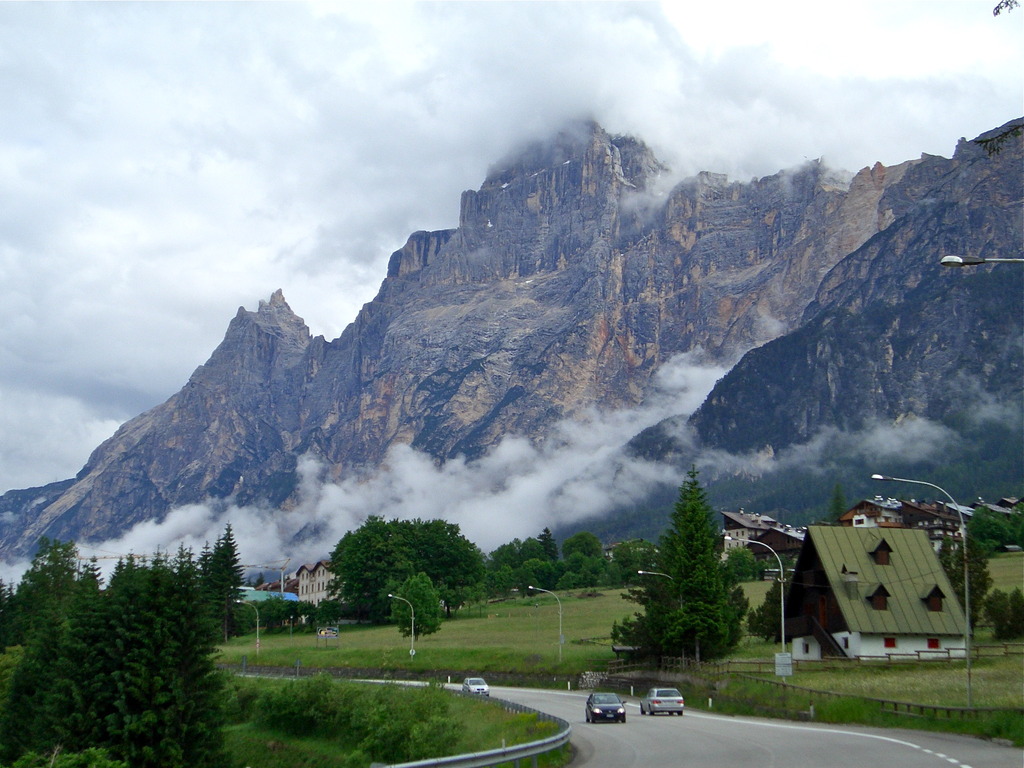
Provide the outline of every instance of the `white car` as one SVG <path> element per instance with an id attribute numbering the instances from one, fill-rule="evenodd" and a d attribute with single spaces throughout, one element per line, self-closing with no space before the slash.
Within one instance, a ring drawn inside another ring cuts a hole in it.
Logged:
<path id="1" fill-rule="evenodd" d="M 489 696 L 489 686 L 483 678 L 475 677 L 463 679 L 462 688 L 462 692 L 468 694 L 480 695 L 485 696 Z"/>
<path id="2" fill-rule="evenodd" d="M 645 696 L 640 699 L 640 715 L 653 715 L 659 713 L 683 716 L 685 709 L 685 700 L 676 688 L 664 688 L 656 687 L 649 690 Z"/>

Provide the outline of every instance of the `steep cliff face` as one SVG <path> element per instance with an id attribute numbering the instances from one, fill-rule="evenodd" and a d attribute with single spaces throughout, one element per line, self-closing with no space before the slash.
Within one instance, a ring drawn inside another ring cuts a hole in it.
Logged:
<path id="1" fill-rule="evenodd" d="M 241 309 L 229 325 L 226 336 L 205 365 L 199 367 L 182 390 L 161 405 L 127 422 L 95 451 L 73 482 L 54 497 L 37 495 L 45 500 L 17 516 L 21 525 L 0 526 L 0 552 L 24 552 L 42 535 L 64 540 L 115 537 L 137 522 L 161 518 L 174 506 L 234 495 L 240 503 L 262 499 L 279 504 L 293 491 L 295 458 L 291 452 L 297 419 L 295 397 L 301 386 L 303 361 L 310 338 L 305 324 L 293 314 L 279 291 L 253 313 Z"/>
<path id="2" fill-rule="evenodd" d="M 553 423 L 592 406 L 617 408 L 642 402 L 654 371 L 671 355 L 700 347 L 714 358 L 726 359 L 795 325 L 827 269 L 845 255 L 844 244 L 859 243 L 874 233 L 877 214 L 860 193 L 846 195 L 846 183 L 816 163 L 745 186 L 708 174 L 673 191 L 666 201 L 653 198 L 649 188 L 662 167 L 639 141 L 611 137 L 593 125 L 586 132 L 559 136 L 552 144 L 534 147 L 493 170 L 479 191 L 464 193 L 458 230 L 417 234 L 394 256 L 381 292 L 337 341 L 313 346 L 310 367 L 317 371 L 317 386 L 308 388 L 303 404 L 303 448 L 321 454 L 341 473 L 355 464 L 377 464 L 395 442 L 408 443 L 442 460 L 458 455 L 477 456 L 513 432 L 541 440 Z"/>
<path id="3" fill-rule="evenodd" d="M 846 384 L 848 339 L 825 334 L 843 311 L 857 311 L 884 296 L 891 305 L 937 276 L 934 254 L 956 250 L 979 252 L 979 231 L 993 244 L 1008 236 L 1002 215 L 985 211 L 1015 200 L 1009 154 L 989 160 L 962 147 L 953 161 L 930 157 L 891 168 L 873 167 L 851 178 L 814 163 L 745 184 L 704 173 L 659 197 L 656 180 L 665 169 L 642 143 L 584 123 L 495 165 L 479 190 L 463 193 L 459 226 L 453 230 L 414 233 L 392 257 L 379 293 L 335 341 L 312 337 L 278 291 L 254 313 L 240 309 L 220 346 L 172 399 L 130 421 L 96 451 L 72 483 L 0 498 L 0 555 L 27 552 L 39 537 L 106 539 L 143 520 L 159 519 L 175 506 L 218 499 L 288 506 L 295 500 L 297 458 L 309 452 L 319 457 L 336 477 L 379 464 L 395 444 L 409 444 L 442 461 L 458 455 L 477 457 L 511 433 L 542 441 L 555 422 L 592 407 L 612 409 L 642 403 L 658 366 L 677 353 L 701 348 L 712 360 L 731 361 L 754 347 L 797 331 L 779 344 L 802 345 L 809 369 L 790 368 L 777 387 L 808 375 L 808 401 L 819 386 L 891 389 L 875 380 Z M 731 447 L 796 439 L 827 420 L 779 407 L 772 425 L 756 432 L 739 412 L 757 405 L 757 396 L 720 388 L 694 421 L 707 442 Z M 914 379 L 916 372 L 873 368 L 872 375 Z M 888 413 L 893 405 L 868 399 L 863 407 Z M 890 357 L 903 362 L 907 358 L 892 335 Z M 740 381 L 768 379 L 767 372 L 739 373 Z M 817 334 L 813 352 L 806 346 L 808 334 Z M 936 319 L 921 317 L 922 329 Z"/>
<path id="4" fill-rule="evenodd" d="M 1022 143 L 1018 136 L 992 157 L 974 142 L 961 142 L 951 160 L 929 156 L 904 168 L 901 183 L 888 187 L 876 205 L 886 227 L 842 260 L 824 278 L 798 332 L 749 352 L 718 385 L 690 420 L 705 444 L 734 451 L 776 450 L 806 441 L 825 427 L 856 431 L 873 420 L 891 423 L 916 415 L 942 421 L 986 403 L 1010 403 L 1019 414 L 1024 393 L 1024 275 L 1014 266 L 952 270 L 938 265 L 941 255 L 960 254 L 994 257 L 1019 256 L 1024 180 L 1021 175 Z"/>

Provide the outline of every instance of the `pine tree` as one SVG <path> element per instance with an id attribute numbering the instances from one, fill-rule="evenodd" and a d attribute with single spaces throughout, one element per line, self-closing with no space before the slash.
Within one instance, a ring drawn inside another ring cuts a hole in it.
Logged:
<path id="1" fill-rule="evenodd" d="M 11 628 L 14 617 L 13 618 L 14 607 L 13 598 L 14 592 L 12 587 L 6 584 L 0 578 L 0 650 L 14 644 L 11 641 Z"/>
<path id="2" fill-rule="evenodd" d="M 107 596 L 101 592 L 102 580 L 95 559 L 83 569 L 79 577 L 79 586 L 68 617 L 67 630 L 63 633 L 54 670 L 58 683 L 54 711 L 58 741 L 68 751 L 80 751 L 105 742 L 103 719 L 109 712 L 110 687 L 109 680 L 116 667 L 117 659 L 108 646 L 109 613 Z"/>
<path id="3" fill-rule="evenodd" d="M 746 599 L 720 559 L 717 550 L 718 539 L 713 512 L 699 483 L 697 471 L 691 468 L 682 486 L 670 520 L 670 526 L 660 539 L 656 572 L 641 576 L 640 585 L 627 591 L 625 598 L 642 606 L 644 611 L 612 625 L 612 642 L 639 647 L 653 655 L 678 655 L 695 657 L 698 661 L 722 657 L 738 643 L 742 635 L 742 621 L 747 608 Z"/>
<path id="4" fill-rule="evenodd" d="M 15 760 L 27 754 L 56 755 L 58 751 L 84 753 L 97 748 L 135 768 L 216 768 L 225 764 L 221 746 L 221 678 L 214 665 L 216 629 L 207 611 L 195 609 L 201 578 L 191 554 L 182 550 L 172 562 L 161 556 L 145 567 L 131 558 L 118 562 L 107 589 L 101 592 L 98 569 L 92 562 L 68 585 L 67 565 L 75 560 L 73 547 L 48 543 L 19 587 L 23 596 L 32 594 L 40 599 L 26 603 L 27 646 L 12 674 L 8 696 L 0 712 L 0 759 Z M 47 600 L 41 588 L 50 583 L 59 599 Z"/>
<path id="5" fill-rule="evenodd" d="M 110 677 L 110 710 L 103 719 L 106 743 L 113 753 L 135 768 L 213 768 L 224 763 L 220 747 L 220 679 L 213 664 L 214 636 L 213 625 L 207 613 L 195 610 L 194 599 L 200 583 L 199 569 L 189 553 L 181 551 L 173 562 L 160 557 L 143 569 L 130 562 L 112 577 L 108 605 L 109 644 L 116 657 L 116 667 Z"/>
<path id="6" fill-rule="evenodd" d="M 829 511 L 826 519 L 830 522 L 838 522 L 839 518 L 848 510 L 847 503 L 842 488 L 841 484 L 837 483 L 834 488 L 829 507 Z"/>
<path id="7" fill-rule="evenodd" d="M 11 624 L 8 628 L 11 644 L 24 645 L 29 641 L 32 634 L 39 631 L 49 632 L 65 618 L 67 611 L 67 604 L 75 590 L 77 563 L 77 550 L 73 542 L 62 542 L 42 537 L 39 542 L 39 548 L 28 570 L 23 576 L 11 599 Z"/>
<path id="8" fill-rule="evenodd" d="M 698 472 L 691 468 L 683 485 L 671 516 L 669 529 L 661 538 L 659 549 L 663 571 L 673 581 L 672 588 L 679 600 L 679 607 L 665 615 L 661 638 L 663 648 L 680 648 L 699 660 L 717 658 L 727 653 L 739 638 L 738 622 L 742 620 L 742 615 L 730 601 L 730 586 L 717 549 L 718 539 L 714 523 L 714 513 L 698 480 Z"/>
<path id="9" fill-rule="evenodd" d="M 221 727 L 223 723 L 221 705 L 222 679 L 215 666 L 217 628 L 207 615 L 195 609 L 195 598 L 202 577 L 190 551 L 181 549 L 171 562 L 169 577 L 162 581 L 163 593 L 156 596 L 162 616 L 168 624 L 166 647 L 159 649 L 156 663 L 174 671 L 162 679 L 167 689 L 170 706 L 160 713 L 164 724 L 165 738 L 177 742 L 181 749 L 181 767 L 217 768 L 223 764 Z"/>
<path id="10" fill-rule="evenodd" d="M 202 594 L 209 611 L 215 618 L 225 641 L 238 632 L 236 618 L 236 602 L 239 598 L 244 581 L 242 568 L 231 526 L 227 524 L 225 531 L 208 554 L 205 550 L 198 560 L 202 578 Z"/>
<path id="11" fill-rule="evenodd" d="M 0 712 L 0 758 L 12 760 L 29 751 L 42 751 L 55 742 L 58 736 L 58 724 L 54 709 L 60 682 L 53 672 L 60 662 L 60 648 L 67 631 L 67 623 L 76 591 L 77 551 L 72 543 L 53 541 L 44 538 L 30 568 L 24 575 L 12 599 L 12 620 L 11 633 L 14 641 L 24 646 L 24 652 L 12 674 L 7 698 Z"/>
<path id="12" fill-rule="evenodd" d="M 553 562 L 559 560 L 559 548 L 550 529 L 546 526 L 537 538 L 541 545 L 547 558 Z"/>

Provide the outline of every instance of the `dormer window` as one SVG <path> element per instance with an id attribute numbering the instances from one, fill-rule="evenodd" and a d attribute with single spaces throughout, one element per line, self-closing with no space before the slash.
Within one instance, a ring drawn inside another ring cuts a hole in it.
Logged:
<path id="1" fill-rule="evenodd" d="M 936 584 L 922 599 L 930 612 L 941 612 L 943 609 L 943 602 L 945 595 Z"/>
<path id="2" fill-rule="evenodd" d="M 884 586 L 885 585 L 879 585 L 873 592 L 868 595 L 868 599 L 870 602 L 873 609 L 878 610 L 888 610 L 887 601 L 890 595 Z"/>
<path id="3" fill-rule="evenodd" d="M 890 565 L 890 557 L 892 549 L 888 543 L 883 539 L 870 554 L 872 555 L 873 560 L 876 565 Z"/>

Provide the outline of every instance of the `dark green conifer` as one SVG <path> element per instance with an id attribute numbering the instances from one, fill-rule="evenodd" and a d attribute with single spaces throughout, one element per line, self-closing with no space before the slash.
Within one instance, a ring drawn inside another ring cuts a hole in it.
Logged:
<path id="1" fill-rule="evenodd" d="M 244 581 L 243 570 L 231 526 L 228 524 L 208 555 L 205 551 L 200 557 L 199 564 L 202 576 L 202 593 L 208 609 L 215 618 L 224 641 L 238 633 L 236 618 L 237 604 Z"/>

